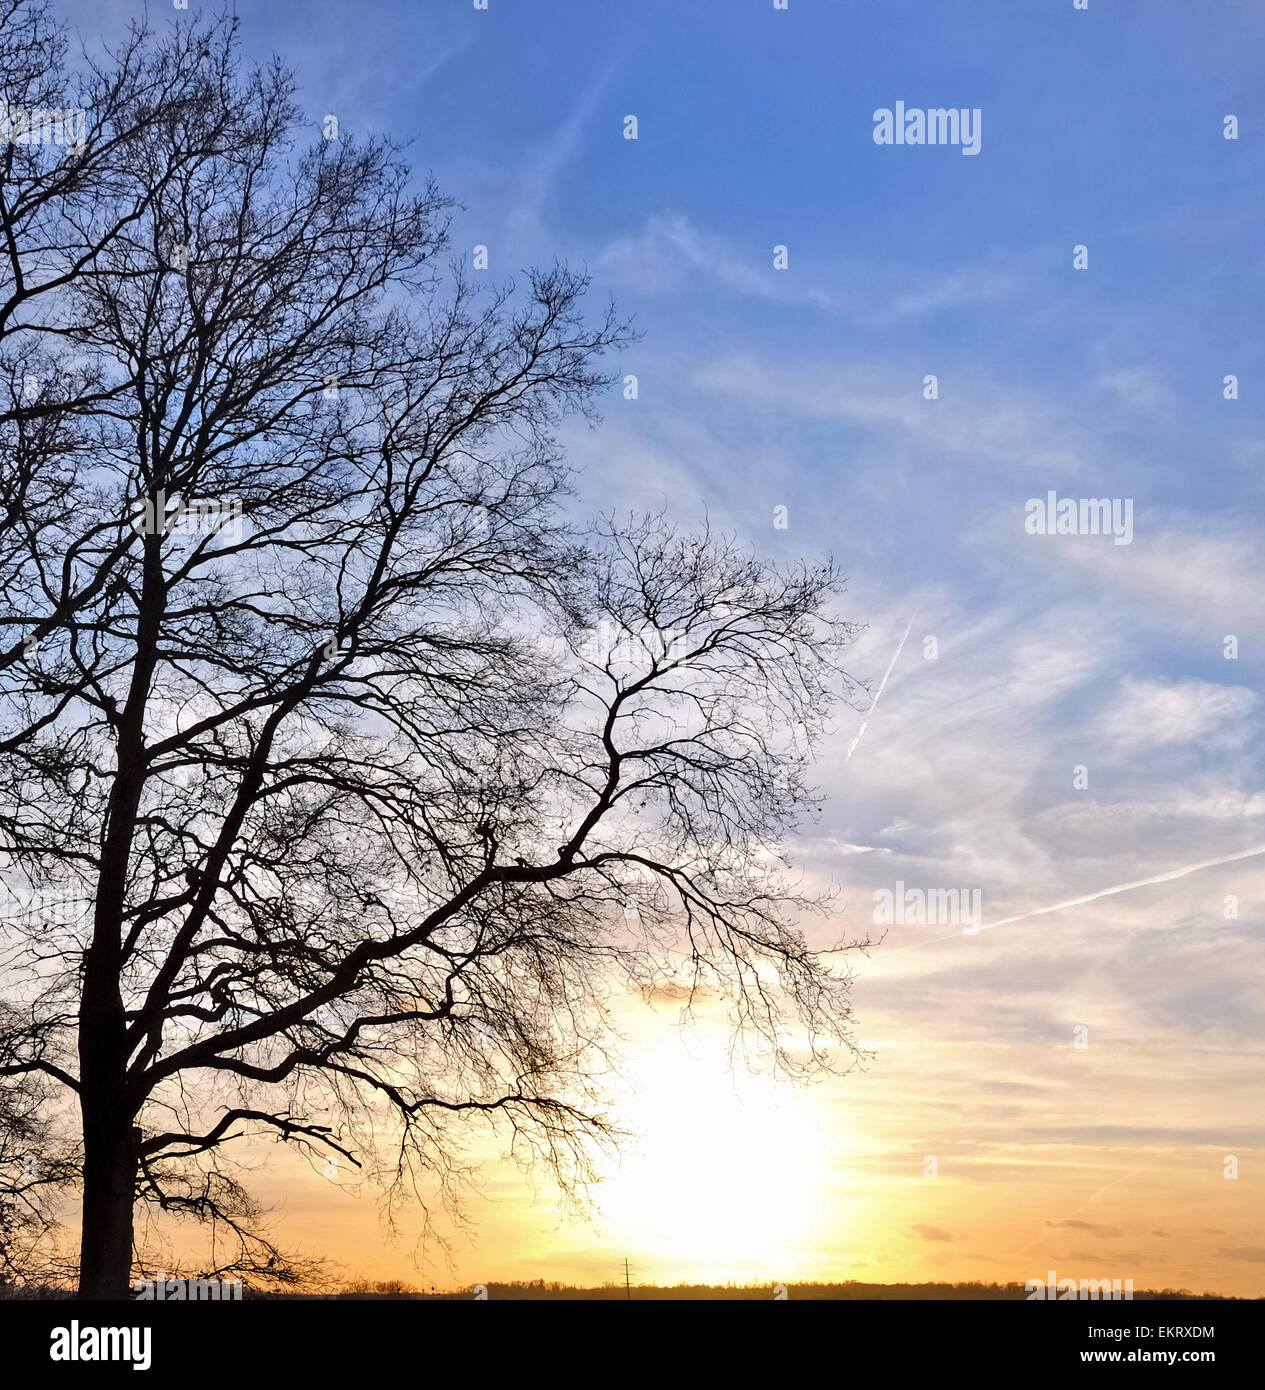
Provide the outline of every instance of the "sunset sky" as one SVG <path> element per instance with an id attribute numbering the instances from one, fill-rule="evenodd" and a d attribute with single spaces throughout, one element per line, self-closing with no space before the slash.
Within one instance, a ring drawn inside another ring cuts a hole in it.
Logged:
<path id="1" fill-rule="evenodd" d="M 858 1040 L 875 1054 L 865 1069 L 801 1090 L 730 1069 L 721 1009 L 706 1000 L 685 1034 L 673 1000 L 621 1003 L 628 1076 L 611 1087 L 618 1119 L 644 1133 L 609 1170 L 596 1217 L 571 1221 L 490 1147 L 472 1235 L 451 1229 L 453 1266 L 413 1267 L 414 1215 L 389 1243 L 370 1192 L 345 1191 L 274 1148 L 254 1184 L 278 1208 L 277 1233 L 362 1275 L 446 1286 L 503 1279 L 616 1280 L 627 1257 L 639 1282 L 848 1279 L 871 1281 L 1131 1277 L 1135 1285 L 1265 1295 L 1265 792 L 1261 788 L 1265 597 L 1261 580 L 1263 207 L 1262 5 L 989 0 L 967 4 L 640 0 L 626 4 L 310 0 L 303 7 L 239 0 L 245 50 L 295 65 L 311 120 L 412 138 L 412 163 L 461 200 L 453 247 L 487 246 L 494 277 L 558 256 L 586 266 L 645 335 L 617 366 L 639 378 L 636 401 L 612 391 L 601 428 L 568 430 L 580 514 L 645 505 L 736 532 L 772 559 L 832 552 L 851 579 L 840 611 L 867 626 L 849 664 L 881 697 L 869 715 L 842 708 L 818 769 L 827 809 L 793 852 L 814 885 L 838 884 L 837 911 L 807 928 L 816 944 L 873 933 L 876 890 L 979 888 L 985 929 L 895 924 L 867 954 L 850 953 Z M 873 111 L 896 104 L 981 109 L 981 152 L 875 145 Z M 1133 538 L 1027 535 L 1024 503 L 1048 495 L 1133 499 Z M 138 12 L 118 0 L 60 5 L 89 36 Z M 1033 911 L 1138 882 L 1144 885 L 1030 918 Z"/>

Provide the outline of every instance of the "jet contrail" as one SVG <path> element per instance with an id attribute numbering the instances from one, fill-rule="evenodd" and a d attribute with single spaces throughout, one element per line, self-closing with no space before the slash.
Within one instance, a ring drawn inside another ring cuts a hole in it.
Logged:
<path id="1" fill-rule="evenodd" d="M 862 725 L 847 749 L 845 761 L 850 760 L 853 752 L 860 742 L 868 725 L 869 719 L 875 709 L 895 665 L 902 651 L 917 614 L 917 609 L 911 617 L 898 646 L 887 668 Z"/>
<path id="2" fill-rule="evenodd" d="M 1265 854 L 1265 845 L 1231 855 L 1198 862 L 1151 877 L 1103 889 L 1092 893 L 981 926 L 978 930 L 984 930 L 1021 921 L 1036 916 L 1091 902 L 1104 897 L 1177 879 L 1201 870 Z"/>
<path id="3" fill-rule="evenodd" d="M 1265 844 L 1253 849 L 1188 865 L 1144 879 L 1112 887 L 1004 919 L 940 936 L 893 947 L 884 951 L 885 955 L 956 939 L 963 935 L 977 935 L 982 931 L 1094 901 L 1101 898 L 1143 887 L 1174 880 L 1204 869 L 1230 863 L 1265 854 Z"/>

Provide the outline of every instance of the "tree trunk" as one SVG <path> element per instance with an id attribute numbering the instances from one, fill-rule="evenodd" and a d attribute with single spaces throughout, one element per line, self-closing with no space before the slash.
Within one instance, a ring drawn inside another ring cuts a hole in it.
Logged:
<path id="1" fill-rule="evenodd" d="M 133 1243 L 133 1208 L 140 1144 L 134 1121 L 139 1104 L 133 1100 L 128 1077 L 129 1048 L 121 982 L 124 963 L 123 924 L 127 879 L 137 812 L 145 777 L 144 722 L 147 695 L 157 659 L 155 634 L 165 595 L 159 550 L 161 534 L 146 537 L 137 655 L 118 731 L 117 771 L 111 791 L 96 894 L 92 942 L 85 954 L 79 1017 L 80 1100 L 84 1141 L 84 1177 L 79 1294 L 80 1299 L 129 1299 Z"/>
<path id="2" fill-rule="evenodd" d="M 119 990 L 117 958 L 110 932 L 103 943 L 95 944 L 86 954 L 79 1029 L 80 1099 L 84 1145 L 84 1175 L 79 1292 L 80 1299 L 129 1299 L 133 1245 L 133 1207 L 139 1152 L 139 1132 L 132 1127 L 134 1118 L 128 1096 L 124 1013 Z"/>
<path id="3" fill-rule="evenodd" d="M 84 1178 L 78 1298 L 120 1300 L 130 1299 L 133 1244 L 133 1211 L 137 1158 L 136 1136 L 126 1116 L 121 1125 L 115 1122 L 123 1107 L 104 1106 L 99 1095 L 89 1100 L 85 1094 L 82 1110 L 84 1123 Z"/>

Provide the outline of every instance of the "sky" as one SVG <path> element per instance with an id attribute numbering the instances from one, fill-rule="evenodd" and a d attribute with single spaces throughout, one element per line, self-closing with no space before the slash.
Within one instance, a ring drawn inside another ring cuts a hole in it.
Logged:
<path id="1" fill-rule="evenodd" d="M 413 1268 L 413 1218 L 388 1242 L 371 1199 L 274 1156 L 258 1177 L 283 1234 L 361 1274 L 442 1285 L 503 1279 L 615 1280 L 627 1256 L 637 1280 L 1025 1280 L 1047 1272 L 1265 1296 L 1265 945 L 1265 794 L 1261 783 L 1265 617 L 1259 538 L 1265 474 L 1259 317 L 1265 267 L 1261 2 L 1168 0 L 888 0 L 882 5 L 823 0 L 641 0 L 579 6 L 571 0 L 309 0 L 302 6 L 238 0 L 245 51 L 294 65 L 314 130 L 332 113 L 346 132 L 388 131 L 411 141 L 410 160 L 465 205 L 452 226 L 459 255 L 485 245 L 494 278 L 560 257 L 589 268 L 597 297 L 612 293 L 643 335 L 616 366 L 637 388 L 611 392 L 601 428 L 567 430 L 585 512 L 648 506 L 733 531 L 773 560 L 832 553 L 851 579 L 839 611 L 866 625 L 849 664 L 881 696 L 868 712 L 840 709 L 817 771 L 827 809 L 793 849 L 811 881 L 839 885 L 841 902 L 813 939 L 887 934 L 852 965 L 858 1036 L 875 1054 L 867 1069 L 801 1091 L 728 1070 L 725 1034 L 708 1011 L 682 1036 L 672 1005 L 627 1001 L 629 1073 L 621 1111 L 643 1134 L 607 1176 L 599 1215 L 575 1222 L 490 1150 L 471 1235 L 455 1232 L 451 1264 Z M 898 889 L 979 891 L 981 929 L 875 921 L 876 895 Z M 953 145 L 876 144 L 876 110 L 976 110 L 977 154 Z M 1033 499 L 1116 499 L 1123 534 L 1033 534 Z M 59 4 L 91 39 L 140 12 L 128 4 Z"/>

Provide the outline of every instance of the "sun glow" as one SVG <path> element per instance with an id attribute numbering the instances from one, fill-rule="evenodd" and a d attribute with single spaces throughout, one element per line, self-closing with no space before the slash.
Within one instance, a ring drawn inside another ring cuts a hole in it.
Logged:
<path id="1" fill-rule="evenodd" d="M 822 1216 L 822 1182 L 829 1154 L 826 1134 L 814 1117 L 810 1101 L 817 1092 L 747 1073 L 740 1064 L 731 1070 L 723 1039 L 708 1034 L 682 1035 L 671 1028 L 629 1067 L 636 1090 L 620 1109 L 620 1121 L 638 1132 L 611 1173 L 600 1195 L 603 1240 L 614 1239 L 641 1259 L 643 1276 L 675 1280 L 737 1281 L 786 1277 L 799 1265 Z"/>

